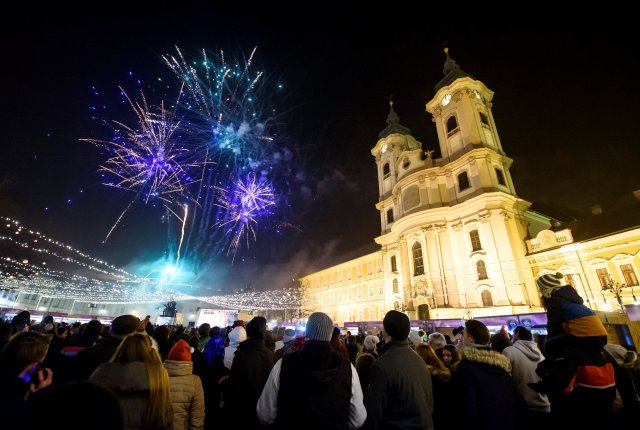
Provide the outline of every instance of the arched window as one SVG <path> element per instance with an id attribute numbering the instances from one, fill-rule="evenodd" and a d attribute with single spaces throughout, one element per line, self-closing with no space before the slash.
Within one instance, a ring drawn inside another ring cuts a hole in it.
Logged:
<path id="1" fill-rule="evenodd" d="M 398 293 L 399 291 L 398 281 L 397 279 L 393 279 L 392 284 L 392 292 L 394 293 Z"/>
<path id="2" fill-rule="evenodd" d="M 447 126 L 447 133 L 449 134 L 456 130 L 458 126 L 457 120 L 455 116 L 452 116 L 447 119 L 446 128 Z"/>
<path id="3" fill-rule="evenodd" d="M 412 248 L 413 259 L 414 267 L 414 276 L 423 275 L 424 273 L 424 264 L 423 260 L 421 244 L 419 242 L 415 242 Z"/>
<path id="4" fill-rule="evenodd" d="M 385 178 L 389 176 L 390 174 L 390 167 L 389 163 L 385 163 L 383 167 L 383 177 Z"/>
<path id="5" fill-rule="evenodd" d="M 479 235 L 478 230 L 475 229 L 470 231 L 469 236 L 470 234 L 470 239 L 472 246 L 472 251 L 477 251 L 482 249 L 482 248 Z"/>
<path id="6" fill-rule="evenodd" d="M 462 191 L 466 189 L 470 188 L 470 184 L 468 176 L 466 171 L 460 173 L 457 177 L 458 177 L 458 181 L 459 191 Z"/>
<path id="7" fill-rule="evenodd" d="M 397 266 L 396 257 L 394 254 L 390 259 L 391 268 L 391 272 L 397 272 Z"/>
<path id="8" fill-rule="evenodd" d="M 479 280 L 486 279 L 488 279 L 488 277 L 485 263 L 483 260 L 479 260 L 476 264 L 477 273 L 478 277 Z"/>
<path id="9" fill-rule="evenodd" d="M 483 290 L 481 294 L 482 301 L 484 307 L 489 307 L 493 306 L 493 302 L 491 292 L 488 290 Z"/>
<path id="10" fill-rule="evenodd" d="M 489 122 L 487 117 L 483 112 L 479 112 L 480 119 L 483 125 L 489 126 Z"/>

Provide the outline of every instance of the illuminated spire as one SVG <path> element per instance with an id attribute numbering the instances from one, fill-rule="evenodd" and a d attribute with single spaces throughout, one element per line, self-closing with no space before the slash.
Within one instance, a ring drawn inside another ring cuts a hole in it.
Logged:
<path id="1" fill-rule="evenodd" d="M 453 83 L 456 79 L 464 77 L 469 77 L 475 79 L 471 76 L 462 70 L 460 68 L 457 63 L 453 60 L 449 54 L 449 48 L 445 44 L 444 50 L 445 56 L 446 56 L 443 69 L 444 77 L 441 81 L 436 84 L 435 89 L 435 93 L 441 88 L 449 85 Z"/>
<path id="2" fill-rule="evenodd" d="M 379 135 L 379 138 L 382 138 L 394 133 L 405 134 L 410 134 L 410 129 L 401 125 L 399 122 L 399 117 L 393 108 L 394 103 L 391 97 L 389 103 L 390 108 L 389 113 L 386 120 L 387 126 Z"/>
<path id="3" fill-rule="evenodd" d="M 443 72 L 445 76 L 455 70 L 459 70 L 460 69 L 456 62 L 450 57 L 449 52 L 449 48 L 445 46 L 444 50 L 446 57 L 446 59 L 444 65 Z"/>

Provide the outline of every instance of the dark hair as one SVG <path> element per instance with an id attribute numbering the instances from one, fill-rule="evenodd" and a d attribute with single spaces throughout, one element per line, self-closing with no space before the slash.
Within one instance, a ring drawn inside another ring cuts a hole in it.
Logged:
<path id="1" fill-rule="evenodd" d="M 30 325 L 30 319 L 31 319 L 29 311 L 21 311 L 15 316 L 13 318 L 11 322 L 12 330 L 13 334 L 15 334 L 22 331 L 25 326 Z"/>
<path id="2" fill-rule="evenodd" d="M 27 366 L 34 363 L 39 363 L 43 361 L 47 353 L 49 346 L 49 337 L 41 333 L 33 331 L 19 333 L 12 337 L 8 344 L 4 348 L 0 354 L 0 373 L 7 373 L 17 375 Z"/>
<path id="3" fill-rule="evenodd" d="M 469 320 L 465 322 L 465 330 L 467 331 L 467 335 L 473 338 L 476 344 L 484 345 L 488 345 L 490 342 L 490 334 L 488 329 L 485 324 L 477 320 Z"/>
<path id="4" fill-rule="evenodd" d="M 518 334 L 520 340 L 531 341 L 533 339 L 531 331 L 529 330 L 525 327 L 521 326 L 517 326 L 513 331 L 514 334 Z"/>
<path id="5" fill-rule="evenodd" d="M 491 349 L 500 353 L 507 347 L 511 346 L 512 342 L 505 331 L 500 331 L 490 336 Z"/>
<path id="6" fill-rule="evenodd" d="M 459 353 L 455 346 L 450 344 L 448 344 L 441 348 L 435 351 L 439 358 L 444 361 L 443 358 L 443 351 L 445 350 L 449 351 L 452 357 L 451 362 L 452 364 L 458 362 L 460 359 Z"/>
<path id="7" fill-rule="evenodd" d="M 210 324 L 208 323 L 204 323 L 198 327 L 198 335 L 201 337 L 199 338 L 209 337 L 209 332 L 211 328 Z"/>

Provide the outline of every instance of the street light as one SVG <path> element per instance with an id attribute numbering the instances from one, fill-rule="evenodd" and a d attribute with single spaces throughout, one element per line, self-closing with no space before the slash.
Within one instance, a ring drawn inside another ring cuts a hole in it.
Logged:
<path id="1" fill-rule="evenodd" d="M 622 301 L 621 294 L 624 288 L 627 288 L 627 285 L 623 283 L 621 284 L 609 277 L 609 283 L 602 287 L 602 293 L 605 305 L 607 303 L 604 295 L 604 291 L 612 291 L 616 298 L 621 311 L 624 313 L 626 313 L 625 307 Z M 632 294 L 634 298 L 634 303 L 636 300 L 635 294 L 633 294 L 633 288 L 632 287 Z"/>

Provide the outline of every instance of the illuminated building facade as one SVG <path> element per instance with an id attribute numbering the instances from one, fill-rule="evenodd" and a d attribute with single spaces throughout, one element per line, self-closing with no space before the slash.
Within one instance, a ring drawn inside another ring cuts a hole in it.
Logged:
<path id="1" fill-rule="evenodd" d="M 425 106 L 436 126 L 441 157 L 433 158 L 400 122 L 392 103 L 385 127 L 371 151 L 378 171 L 379 198 L 376 207 L 380 213 L 381 234 L 375 238 L 375 246 L 341 263 L 302 277 L 304 308 L 327 312 L 338 324 L 353 321 L 380 321 L 388 310 L 395 309 L 406 312 L 412 320 L 450 319 L 543 312 L 534 279 L 542 273 L 560 271 L 569 274 L 569 281 L 575 283 L 580 293 L 593 302 L 594 309 L 604 309 L 599 289 L 606 269 L 610 279 L 637 283 L 640 230 L 637 225 L 624 233 L 609 234 L 594 240 L 584 235 L 585 245 L 576 244 L 569 228 L 552 232 L 557 225 L 553 218 L 530 208 L 530 203 L 518 197 L 509 170 L 513 160 L 505 154 L 491 110 L 493 92 L 482 82 L 463 72 L 447 53 L 443 78 L 435 87 L 435 95 Z"/>

